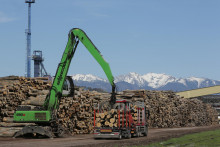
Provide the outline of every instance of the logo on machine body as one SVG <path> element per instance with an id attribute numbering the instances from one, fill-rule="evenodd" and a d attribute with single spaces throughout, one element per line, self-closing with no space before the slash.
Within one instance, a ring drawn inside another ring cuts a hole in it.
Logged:
<path id="1" fill-rule="evenodd" d="M 21 113 L 17 113 L 16 116 L 25 116 L 25 114 Z"/>

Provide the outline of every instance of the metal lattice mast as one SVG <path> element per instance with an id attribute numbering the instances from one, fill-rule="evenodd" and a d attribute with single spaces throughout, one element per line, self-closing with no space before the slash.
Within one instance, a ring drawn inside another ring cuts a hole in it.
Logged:
<path id="1" fill-rule="evenodd" d="M 25 69 L 26 73 L 26 77 L 31 77 L 31 3 L 35 3 L 35 0 L 25 0 L 25 3 L 28 3 L 28 29 L 26 29 L 26 32 L 25 32 L 27 36 L 27 40 L 26 55 L 26 64 Z"/>

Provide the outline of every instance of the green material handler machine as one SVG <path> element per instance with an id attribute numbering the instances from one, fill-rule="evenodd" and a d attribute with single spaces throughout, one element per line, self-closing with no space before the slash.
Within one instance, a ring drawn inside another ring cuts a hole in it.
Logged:
<path id="1" fill-rule="evenodd" d="M 104 71 L 109 81 L 112 86 L 112 93 L 109 104 L 110 107 L 114 105 L 116 100 L 115 88 L 114 79 L 109 65 L 103 58 L 100 52 L 91 41 L 85 33 L 85 32 L 77 28 L 73 28 L 75 29 L 70 30 L 67 44 L 60 63 L 59 63 L 53 83 L 49 93 L 42 107 L 20 106 L 19 106 L 14 114 L 14 123 L 34 123 L 35 125 L 26 126 L 21 130 L 15 133 L 14 137 L 22 136 L 32 134 L 36 134 L 46 136 L 52 139 L 54 136 L 61 137 L 64 133 L 64 129 L 59 123 L 59 119 L 57 116 L 60 98 L 62 97 L 62 93 L 64 84 L 68 71 L 71 61 L 78 45 L 79 41 L 83 44 L 96 60 L 100 65 Z"/>

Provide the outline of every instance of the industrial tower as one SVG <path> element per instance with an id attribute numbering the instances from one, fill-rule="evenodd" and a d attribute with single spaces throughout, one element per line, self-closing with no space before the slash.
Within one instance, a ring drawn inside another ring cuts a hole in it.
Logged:
<path id="1" fill-rule="evenodd" d="M 27 28 L 25 32 L 27 36 L 27 40 L 26 55 L 26 62 L 25 69 L 26 73 L 25 76 L 27 77 L 31 77 L 31 4 L 36 2 L 34 1 L 36 0 L 25 0 L 25 3 L 28 3 L 28 30 Z"/>
<path id="2" fill-rule="evenodd" d="M 44 59 L 43 58 L 42 51 L 38 50 L 35 50 L 33 53 L 32 60 L 34 60 L 34 77 L 39 77 L 48 76 L 48 75 L 45 68 L 44 67 L 43 63 Z M 44 74 L 43 72 L 44 70 Z"/>

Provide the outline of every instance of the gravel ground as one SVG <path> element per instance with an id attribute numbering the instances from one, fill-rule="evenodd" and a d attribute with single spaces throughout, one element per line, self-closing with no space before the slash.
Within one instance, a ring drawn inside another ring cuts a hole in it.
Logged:
<path id="1" fill-rule="evenodd" d="M 166 140 L 171 138 L 183 136 L 183 135 L 205 131 L 220 129 L 220 125 L 216 125 L 214 126 L 194 127 L 173 128 L 152 129 L 149 129 L 149 133 L 147 137 L 143 137 L 127 139 L 118 140 L 106 139 L 98 140 L 94 140 L 92 134 L 84 135 L 76 135 L 72 137 L 59 138 L 49 139 L 33 139 L 15 138 L 17 139 L 9 138 L 0 138 L 0 145 L 1 147 L 10 146 L 15 146 L 22 147 L 26 146 L 37 147 L 45 147 L 43 146 L 52 147 L 60 147 L 77 146 L 94 147 L 92 146 L 99 147 L 103 147 L 120 146 L 141 145 L 146 145 L 154 142 L 158 142 Z"/>

